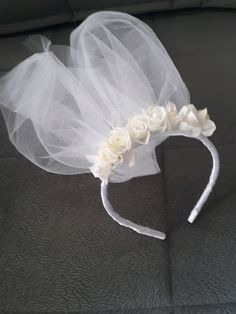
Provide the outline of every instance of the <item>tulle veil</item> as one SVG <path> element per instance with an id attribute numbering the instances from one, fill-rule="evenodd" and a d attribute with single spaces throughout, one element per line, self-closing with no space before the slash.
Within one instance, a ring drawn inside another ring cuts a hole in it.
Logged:
<path id="1" fill-rule="evenodd" d="M 95 154 L 97 143 L 105 139 L 110 130 L 116 127 L 125 125 L 128 119 L 153 104 L 165 105 L 168 101 L 173 101 L 178 108 L 190 102 L 189 93 L 177 70 L 163 46 L 152 30 L 144 23 L 136 18 L 124 13 L 106 11 L 96 13 L 90 16 L 70 34 L 70 46 L 52 45 L 48 39 L 42 36 L 31 36 L 27 41 L 27 45 L 36 50 L 34 54 L 18 65 L 11 71 L 0 79 L 0 103 L 11 141 L 22 154 L 40 167 L 50 172 L 61 174 L 77 174 L 90 172 L 89 168 L 91 164 L 85 156 Z M 154 174 L 160 171 L 155 154 L 155 146 L 159 144 L 166 139 L 165 135 L 159 136 L 151 140 L 148 144 L 137 147 L 136 162 L 132 168 L 122 164 L 118 165 L 110 178 L 110 182 L 122 182 L 134 177 Z"/>

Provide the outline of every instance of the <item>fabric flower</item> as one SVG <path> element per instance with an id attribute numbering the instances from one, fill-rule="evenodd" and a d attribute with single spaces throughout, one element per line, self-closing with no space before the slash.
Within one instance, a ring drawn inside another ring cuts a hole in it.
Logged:
<path id="1" fill-rule="evenodd" d="M 126 128 L 125 128 L 118 127 L 110 131 L 110 134 L 107 141 L 108 146 L 113 153 L 116 154 L 121 154 L 131 148 L 131 143 L 130 136 Z"/>
<path id="2" fill-rule="evenodd" d="M 150 106 L 144 113 L 147 119 L 148 125 L 149 130 L 152 132 L 156 132 L 158 131 L 163 132 L 166 130 L 167 126 L 167 117 L 165 108 L 162 106 Z"/>
<path id="3" fill-rule="evenodd" d="M 173 130 L 177 128 L 178 127 L 179 119 L 177 110 L 176 105 L 172 102 L 169 101 L 166 106 L 165 108 L 167 117 L 167 130 Z"/>
<path id="4" fill-rule="evenodd" d="M 148 123 L 146 117 L 142 115 L 137 115 L 128 121 L 128 125 L 127 128 L 130 135 L 131 140 L 143 144 L 147 144 L 149 141 L 150 136 L 150 132 L 148 128 Z"/>
<path id="5" fill-rule="evenodd" d="M 103 142 L 98 144 L 98 161 L 100 161 L 104 163 L 108 163 L 114 165 L 118 164 L 118 163 L 122 162 L 123 158 L 121 154 L 119 153 L 115 153 L 111 151 L 110 146 L 107 142 Z"/>
<path id="6" fill-rule="evenodd" d="M 198 117 L 201 122 L 202 128 L 202 129 L 201 133 L 205 136 L 207 136 L 207 137 L 212 135 L 216 129 L 216 127 L 215 123 L 211 120 L 210 119 L 209 114 L 208 116 L 207 108 L 198 111 Z"/>
<path id="7" fill-rule="evenodd" d="M 212 135 L 216 128 L 214 122 L 209 119 L 209 116 L 206 108 L 202 110 L 197 110 L 194 105 L 190 104 L 182 107 L 178 114 L 181 120 L 179 124 L 179 128 L 180 130 L 188 133 L 192 136 L 194 137 L 198 137 L 201 133 L 206 136 L 208 136 Z"/>
<path id="8" fill-rule="evenodd" d="M 101 161 L 96 163 L 88 169 L 92 172 L 95 177 L 99 178 L 106 183 L 108 182 L 108 179 L 112 171 L 112 165 L 108 163 Z"/>

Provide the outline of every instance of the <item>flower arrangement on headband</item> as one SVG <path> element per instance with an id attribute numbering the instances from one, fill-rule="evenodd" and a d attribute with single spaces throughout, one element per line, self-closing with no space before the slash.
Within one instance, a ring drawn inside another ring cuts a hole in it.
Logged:
<path id="1" fill-rule="evenodd" d="M 38 51 L 19 64 L 11 71 L 0 78 L 0 104 L 11 142 L 24 156 L 43 169 L 53 173 L 68 175 L 92 172 L 94 176 L 101 179 L 101 197 L 105 209 L 110 216 L 121 225 L 130 228 L 139 233 L 160 239 L 165 239 L 165 233 L 136 224 L 120 216 L 113 208 L 108 198 L 108 182 L 120 183 L 136 177 L 158 174 L 160 170 L 155 154 L 155 147 L 171 136 L 184 136 L 199 139 L 209 150 L 214 161 L 208 184 L 190 214 L 188 220 L 191 224 L 196 218 L 212 190 L 219 172 L 219 157 L 216 149 L 208 137 L 212 135 L 216 128 L 214 122 L 210 120 L 207 109 L 198 110 L 191 104 L 189 92 L 180 75 L 165 49 L 150 27 L 135 17 L 119 12 L 104 11 L 92 14 L 71 33 L 69 46 L 53 45 L 46 37 L 38 35 L 30 36 L 26 42 L 27 46 Z"/>
<path id="2" fill-rule="evenodd" d="M 172 131 L 181 131 L 194 138 L 196 138 L 201 134 L 208 137 L 212 135 L 216 128 L 215 123 L 211 121 L 207 112 L 207 108 L 198 111 L 193 104 L 183 106 L 178 113 L 176 106 L 173 102 L 168 102 L 166 106 L 151 106 L 146 109 L 142 109 L 142 114 L 136 115 L 128 121 L 127 125 L 123 127 L 117 127 L 110 131 L 108 138 L 104 141 L 97 144 L 97 155 L 91 155 L 86 157 L 95 164 L 89 168 L 94 176 L 99 178 L 106 183 L 113 170 L 119 163 L 124 163 L 131 167 L 135 164 L 135 153 L 134 148 L 138 145 L 143 145 L 148 144 L 150 138 L 153 133 L 162 133 Z"/>

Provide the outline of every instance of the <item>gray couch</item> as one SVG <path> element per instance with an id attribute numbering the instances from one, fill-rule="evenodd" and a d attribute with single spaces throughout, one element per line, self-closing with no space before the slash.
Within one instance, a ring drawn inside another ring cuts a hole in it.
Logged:
<path id="1" fill-rule="evenodd" d="M 117 9 L 135 14 L 151 26 L 168 51 L 190 91 L 192 103 L 199 107 L 208 106 L 212 119 L 217 123 L 217 129 L 212 139 L 220 154 L 221 166 L 220 176 L 214 191 L 196 222 L 191 226 L 187 221 L 187 216 L 207 183 L 211 166 L 210 155 L 197 140 L 182 138 L 170 138 L 156 150 L 162 172 L 155 176 L 137 178 L 125 183 L 111 185 L 110 189 L 112 205 L 124 216 L 139 223 L 168 232 L 167 240 L 161 241 L 139 235 L 116 224 L 104 211 L 100 197 L 100 184 L 92 175 L 62 176 L 48 173 L 36 167 L 18 153 L 9 142 L 2 116 L 0 122 L 0 313 L 71 313 L 124 313 L 181 314 L 236 313 L 236 150 L 236 18 L 236 1 L 164 1 L 118 1 L 88 1 L 62 0 L 50 1 L 2 0 L 0 4 L 0 69 L 1 75 L 31 54 L 21 43 L 29 34 L 36 33 L 44 34 L 55 43 L 68 44 L 70 31 L 86 16 L 93 11 L 104 9 Z"/>

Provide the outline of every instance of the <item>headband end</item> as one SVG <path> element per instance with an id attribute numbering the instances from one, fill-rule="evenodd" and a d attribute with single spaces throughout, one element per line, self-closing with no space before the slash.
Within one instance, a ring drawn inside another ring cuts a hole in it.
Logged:
<path id="1" fill-rule="evenodd" d="M 188 222 L 192 224 L 195 220 L 197 218 L 198 214 L 195 210 L 193 210 L 188 218 Z"/>

